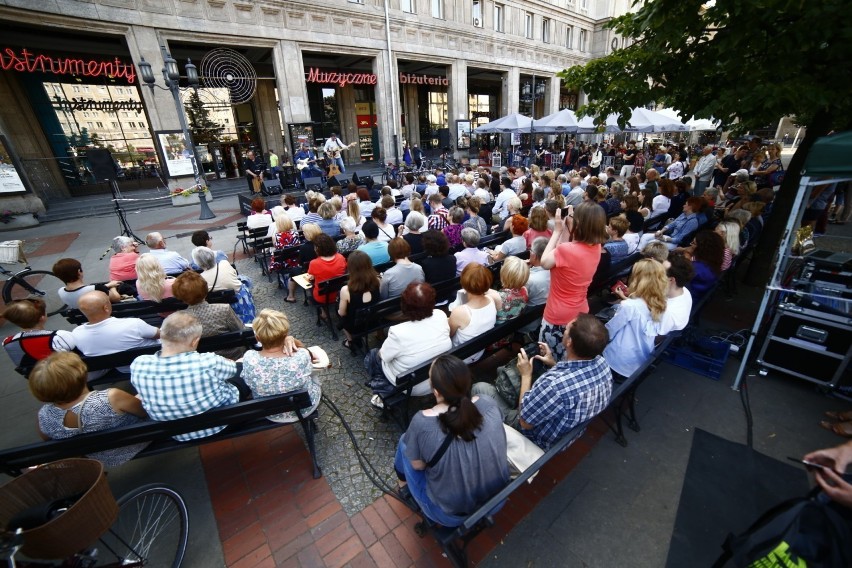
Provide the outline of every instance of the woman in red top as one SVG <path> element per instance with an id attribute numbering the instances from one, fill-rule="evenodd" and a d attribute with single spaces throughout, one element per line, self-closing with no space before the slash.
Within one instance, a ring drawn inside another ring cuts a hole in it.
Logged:
<path id="1" fill-rule="evenodd" d="M 602 207 L 590 201 L 578 205 L 576 209 L 568 207 L 568 216 L 564 221 L 558 208 L 554 221 L 554 231 L 541 258 L 541 267 L 551 271 L 551 286 L 541 325 L 539 341 L 547 343 L 558 362 L 564 359 L 565 348 L 562 342 L 566 326 L 576 318 L 578 313 L 588 313 L 587 290 L 600 261 L 601 244 L 607 240 L 606 225 L 606 215 Z M 569 242 L 563 242 L 563 231 L 568 231 Z"/>
<path id="2" fill-rule="evenodd" d="M 337 293 L 321 296 L 319 292 L 319 283 L 341 275 L 346 272 L 347 267 L 345 258 L 337 252 L 334 240 L 323 232 L 314 238 L 313 242 L 317 258 L 311 261 L 308 267 L 308 273 L 313 279 L 313 297 L 316 303 L 321 306 L 320 317 L 324 320 L 328 317 L 327 306 L 337 301 Z"/>

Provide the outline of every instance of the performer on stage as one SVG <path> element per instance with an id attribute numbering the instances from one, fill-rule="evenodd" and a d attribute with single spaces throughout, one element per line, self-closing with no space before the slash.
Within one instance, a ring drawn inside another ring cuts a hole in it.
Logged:
<path id="1" fill-rule="evenodd" d="M 250 194 L 254 193 L 253 180 L 258 178 L 262 183 L 263 179 L 263 173 L 265 169 L 265 165 L 262 159 L 257 158 L 255 153 L 256 152 L 249 150 L 243 163 L 244 175 L 246 176 Z"/>
<path id="2" fill-rule="evenodd" d="M 349 147 L 339 139 L 335 133 L 331 133 L 330 137 L 326 141 L 323 149 L 327 158 L 332 162 L 336 163 L 341 173 L 345 173 L 345 166 L 340 151 Z"/>
<path id="3" fill-rule="evenodd" d="M 294 155 L 296 167 L 300 169 L 301 177 L 303 179 L 310 177 L 322 177 L 324 174 L 322 170 L 317 166 L 316 161 L 317 159 L 315 153 L 307 146 L 309 145 L 303 143 L 299 152 Z"/>

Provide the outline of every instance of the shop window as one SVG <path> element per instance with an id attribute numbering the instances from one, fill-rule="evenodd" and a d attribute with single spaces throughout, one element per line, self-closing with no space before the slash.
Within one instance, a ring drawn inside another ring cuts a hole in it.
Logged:
<path id="1" fill-rule="evenodd" d="M 529 39 L 533 39 L 533 14 L 529 12 L 525 12 L 525 22 L 524 29 L 525 37 Z"/>
<path id="2" fill-rule="evenodd" d="M 433 18 L 442 19 L 444 18 L 444 9 L 443 0 L 431 0 L 431 9 Z"/>
<path id="3" fill-rule="evenodd" d="M 504 32 L 504 17 L 505 9 L 504 5 L 500 4 L 494 4 L 494 30 L 498 32 Z"/>
<path id="4" fill-rule="evenodd" d="M 472 5 L 472 22 L 474 26 L 479 28 L 483 27 L 482 6 L 481 0 L 473 0 Z"/>
<path id="5" fill-rule="evenodd" d="M 437 92 L 429 91 L 429 119 L 430 127 L 434 130 L 441 128 L 446 128 L 448 123 L 448 100 L 446 92 Z"/>
<path id="6" fill-rule="evenodd" d="M 414 0 L 401 0 L 401 10 L 404 12 L 410 13 L 414 13 L 415 12 L 414 5 Z"/>
<path id="7" fill-rule="evenodd" d="M 565 46 L 569 49 L 573 49 L 574 26 L 568 25 L 566 27 Z"/>
<path id="8" fill-rule="evenodd" d="M 541 33 L 542 41 L 545 43 L 550 43 L 550 34 L 551 20 L 547 18 L 543 18 L 542 21 Z"/>

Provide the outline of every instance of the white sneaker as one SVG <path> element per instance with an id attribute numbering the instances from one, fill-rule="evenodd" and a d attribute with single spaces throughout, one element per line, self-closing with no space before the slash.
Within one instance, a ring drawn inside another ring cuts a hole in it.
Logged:
<path id="1" fill-rule="evenodd" d="M 385 407 L 381 398 L 378 394 L 375 394 L 371 397 L 370 401 L 373 406 L 377 408 L 382 409 Z"/>

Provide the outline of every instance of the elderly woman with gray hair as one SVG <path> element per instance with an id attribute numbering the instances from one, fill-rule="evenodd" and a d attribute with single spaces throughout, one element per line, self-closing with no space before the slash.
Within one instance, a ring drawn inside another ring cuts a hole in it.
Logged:
<path id="1" fill-rule="evenodd" d="M 255 317 L 255 307 L 250 289 L 252 284 L 248 278 L 239 276 L 235 268 L 225 260 L 221 260 L 217 264 L 215 252 L 207 247 L 196 247 L 191 254 L 193 260 L 201 269 L 201 277 L 207 282 L 210 292 L 225 290 L 234 290 L 236 294 L 236 301 L 230 305 L 243 323 L 251 323 Z"/>
<path id="2" fill-rule="evenodd" d="M 115 254 L 110 258 L 109 267 L 109 279 L 117 281 L 133 281 L 137 280 L 136 263 L 139 257 L 138 247 L 139 243 L 130 237 L 124 236 L 116 236 L 112 242 L 111 247 Z"/>

